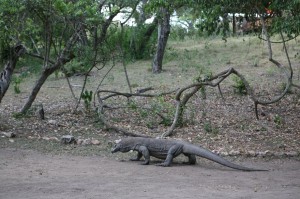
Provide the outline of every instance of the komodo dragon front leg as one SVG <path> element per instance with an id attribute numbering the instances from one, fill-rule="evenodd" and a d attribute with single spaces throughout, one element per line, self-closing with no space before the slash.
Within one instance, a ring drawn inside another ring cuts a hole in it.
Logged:
<path id="1" fill-rule="evenodd" d="M 148 147 L 143 146 L 139 146 L 134 149 L 134 150 L 138 152 L 137 155 L 137 157 L 135 158 L 129 159 L 132 161 L 139 161 L 142 157 L 143 155 L 145 160 L 142 164 L 143 165 L 148 165 L 150 161 L 150 154 L 148 149 L 146 148 Z"/>

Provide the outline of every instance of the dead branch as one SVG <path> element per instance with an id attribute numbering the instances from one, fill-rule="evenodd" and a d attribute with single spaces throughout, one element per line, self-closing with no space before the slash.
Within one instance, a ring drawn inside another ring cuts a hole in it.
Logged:
<path id="1" fill-rule="evenodd" d="M 299 35 L 299 34 L 294 35 L 296 36 L 291 37 L 288 39 L 280 41 L 269 41 L 272 43 L 281 43 L 290 41 L 297 38 Z M 264 38 L 262 38 L 259 34 L 258 38 L 262 40 L 267 42 L 268 41 Z"/>
<path id="2" fill-rule="evenodd" d="M 204 81 L 197 82 L 180 89 L 176 94 L 175 98 L 176 102 L 176 109 L 174 119 L 172 124 L 169 129 L 165 132 L 163 133 L 161 137 L 165 137 L 170 136 L 173 132 L 177 125 L 181 123 L 183 119 L 182 119 L 185 107 L 190 98 L 196 93 L 198 92 L 198 90 L 204 86 L 209 86 L 214 87 L 218 86 L 218 88 L 221 94 L 221 96 L 223 96 L 219 86 L 222 81 L 232 73 L 236 74 L 237 72 L 235 69 L 231 68 L 228 69 Z M 184 95 L 182 94 L 186 91 L 190 89 L 192 89 L 190 92 Z M 250 87 L 247 89 L 251 89 Z"/>
<path id="3" fill-rule="evenodd" d="M 277 102 L 283 98 L 285 96 L 292 84 L 292 80 L 293 72 L 288 54 L 284 39 L 282 33 L 281 34 L 282 41 L 283 45 L 286 55 L 288 62 L 289 70 L 280 63 L 277 61 L 273 59 L 272 52 L 272 48 L 270 38 L 268 34 L 263 16 L 260 13 L 260 18 L 262 25 L 262 32 L 266 38 L 268 46 L 269 56 L 269 61 L 271 62 L 279 68 L 283 70 L 285 74 L 286 78 L 286 83 L 284 91 L 279 95 L 268 101 L 263 100 L 255 98 L 254 95 L 252 96 L 255 104 L 255 108 L 256 118 L 259 119 L 258 114 L 257 107 L 259 104 L 262 105 L 266 105 L 271 104 Z"/>
<path id="4" fill-rule="evenodd" d="M 153 89 L 152 87 L 146 87 L 148 88 L 137 89 L 136 93 L 140 93 L 139 94 L 146 92 L 150 90 L 154 90 Z"/>
<path id="5" fill-rule="evenodd" d="M 118 127 L 115 126 L 111 124 L 105 119 L 104 110 L 104 109 L 106 106 L 103 102 L 103 101 L 100 96 L 100 94 L 99 92 L 97 93 L 99 105 L 98 110 L 98 114 L 100 121 L 104 124 L 107 129 L 110 129 L 123 134 L 123 135 L 135 137 L 151 137 L 149 136 L 148 136 L 140 134 L 136 134 L 128 131 L 122 128 Z"/>
<path id="6" fill-rule="evenodd" d="M 134 97 L 157 97 L 170 94 L 176 92 L 177 88 L 176 90 L 169 91 L 170 92 L 165 92 L 157 94 L 145 94 L 141 93 L 141 91 L 134 93 L 124 93 L 115 91 L 107 90 L 99 90 L 97 91 L 98 95 L 98 97 L 100 97 L 100 93 L 111 93 L 111 94 L 101 98 L 102 100 L 106 100 L 112 97 L 117 96 L 123 96 L 127 98 Z M 143 92 L 149 91 L 147 90 Z"/>
<path id="7" fill-rule="evenodd" d="M 133 133 L 119 127 L 117 127 L 109 123 L 105 118 L 104 113 L 107 108 L 111 109 L 111 107 L 108 107 L 105 103 L 104 105 L 104 100 L 106 100 L 112 97 L 117 96 L 122 96 L 127 98 L 128 99 L 132 97 L 157 97 L 170 94 L 176 92 L 177 89 L 172 91 L 160 93 L 158 94 L 143 94 L 143 93 L 153 89 L 152 87 L 141 89 L 136 91 L 138 92 L 134 93 L 124 93 L 115 91 L 105 90 L 98 90 L 97 93 L 98 101 L 99 105 L 98 109 L 98 113 L 100 121 L 106 126 L 106 128 L 115 130 L 116 131 L 128 136 L 143 137 L 149 137 L 151 136 L 142 135 Z M 102 93 L 112 93 L 108 95 L 107 96 L 103 97 L 99 95 Z M 162 114 L 158 113 L 156 113 L 157 115 L 163 119 L 166 119 Z M 116 108 L 115 106 L 114 109 Z"/>

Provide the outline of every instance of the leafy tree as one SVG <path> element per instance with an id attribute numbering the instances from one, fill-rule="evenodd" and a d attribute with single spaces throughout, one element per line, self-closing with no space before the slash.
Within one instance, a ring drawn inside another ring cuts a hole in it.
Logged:
<path id="1" fill-rule="evenodd" d="M 89 0 L 49 0 L 43 1 L 37 0 L 17 1 L 1 0 L 0 8 L 1 12 L 0 27 L 1 34 L 0 38 L 1 46 L 1 53 L 4 57 L 5 51 L 4 49 L 11 45 L 12 41 L 22 42 L 27 47 L 27 55 L 35 58 L 41 60 L 41 74 L 33 88 L 29 97 L 20 112 L 24 113 L 29 109 L 36 97 L 40 89 L 49 76 L 58 70 L 66 71 L 65 64 L 76 58 L 82 63 L 78 67 L 86 67 L 86 72 L 90 71 L 93 67 L 99 63 L 108 51 L 104 44 L 107 37 L 107 33 L 113 20 L 123 9 L 137 4 L 139 1 L 123 1 L 111 0 L 107 1 Z"/>

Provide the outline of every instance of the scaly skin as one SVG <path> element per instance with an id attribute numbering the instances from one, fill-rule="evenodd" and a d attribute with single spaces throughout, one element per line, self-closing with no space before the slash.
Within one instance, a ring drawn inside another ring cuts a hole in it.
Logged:
<path id="1" fill-rule="evenodd" d="M 135 161 L 139 161 L 143 155 L 145 160 L 143 164 L 148 165 L 150 161 L 150 156 L 165 160 L 164 162 L 157 165 L 162 166 L 170 166 L 172 162 L 173 158 L 177 157 L 178 155 L 183 154 L 189 158 L 188 164 L 196 164 L 196 156 L 204 157 L 205 158 L 231 168 L 244 171 L 268 171 L 261 169 L 255 169 L 242 166 L 232 163 L 214 153 L 199 146 L 194 145 L 187 142 L 175 140 L 161 139 L 148 138 L 134 137 L 129 138 L 124 138 L 115 145 L 111 152 L 113 153 L 118 152 L 128 152 L 132 150 L 138 152 L 137 157 L 130 160 Z"/>

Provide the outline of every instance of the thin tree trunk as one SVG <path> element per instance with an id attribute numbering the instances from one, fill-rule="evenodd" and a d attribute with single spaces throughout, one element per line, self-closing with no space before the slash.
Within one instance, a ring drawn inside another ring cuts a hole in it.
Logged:
<path id="1" fill-rule="evenodd" d="M 25 53 L 25 48 L 23 45 L 19 44 L 16 45 L 16 46 L 12 48 L 11 52 L 11 56 L 5 65 L 4 69 L 0 74 L 0 103 L 6 92 L 10 84 L 11 78 L 19 57 Z"/>
<path id="2" fill-rule="evenodd" d="M 37 81 L 31 93 L 26 102 L 22 108 L 20 112 L 20 113 L 25 114 L 31 106 L 33 103 L 38 93 L 43 85 L 47 79 L 53 72 L 57 70 L 62 66 L 73 59 L 74 57 L 74 55 L 70 54 L 70 51 L 73 46 L 78 39 L 78 32 L 76 32 L 69 40 L 66 46 L 60 54 L 59 57 L 56 62 L 52 65 L 48 67 L 45 67 L 40 77 Z"/>
<path id="3" fill-rule="evenodd" d="M 152 72 L 155 73 L 160 73 L 162 70 L 162 63 L 166 45 L 167 43 L 170 32 L 170 11 L 166 8 L 161 8 L 161 10 L 160 12 L 162 15 L 161 19 L 159 19 L 158 26 L 158 32 L 157 49 L 155 54 L 154 57 L 152 65 Z"/>
<path id="4" fill-rule="evenodd" d="M 27 101 L 23 107 L 22 108 L 21 113 L 25 114 L 29 108 L 30 108 L 36 97 L 41 88 L 48 77 L 55 71 L 53 67 L 48 69 L 47 69 L 43 71 L 42 75 L 40 77 L 37 81 L 34 87 L 31 92 L 30 96 L 28 97 Z"/>
<path id="5" fill-rule="evenodd" d="M 158 20 L 157 17 L 155 17 L 152 23 L 148 25 L 147 29 L 143 35 L 142 41 L 138 42 L 138 44 L 135 51 L 135 55 L 137 59 L 141 59 L 144 58 L 144 54 L 146 50 L 148 44 L 153 33 L 157 27 Z"/>
<path id="6" fill-rule="evenodd" d="M 237 35 L 236 34 L 236 20 L 235 13 L 233 13 L 233 14 L 232 18 L 233 16 L 232 24 L 233 36 Z"/>

